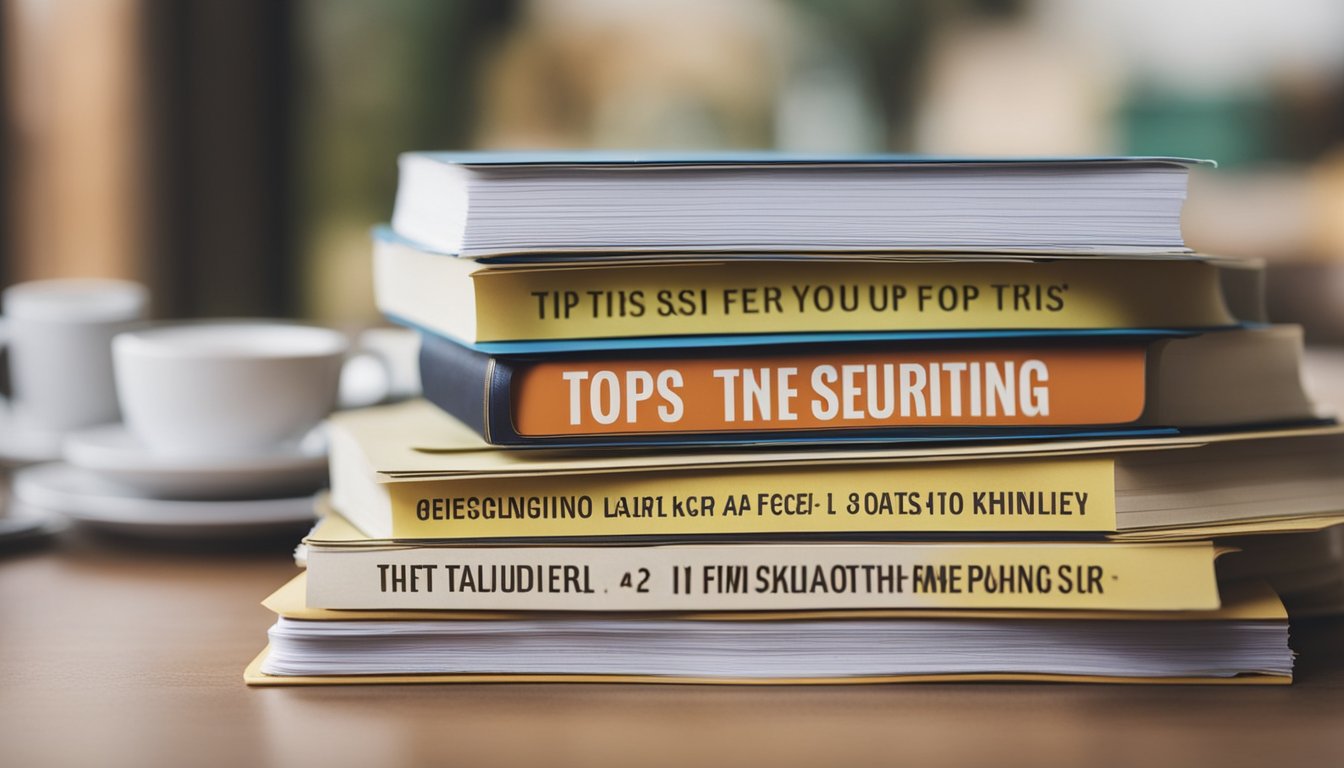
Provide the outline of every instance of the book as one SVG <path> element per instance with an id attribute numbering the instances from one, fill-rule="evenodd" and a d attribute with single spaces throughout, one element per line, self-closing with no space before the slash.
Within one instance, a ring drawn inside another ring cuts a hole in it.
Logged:
<path id="1" fill-rule="evenodd" d="M 934 608 L 1000 609 L 1203 610 L 1219 606 L 1213 559 L 1219 554 L 1209 542 L 1142 544 L 1091 542 L 716 543 L 639 546 L 457 546 L 437 541 L 410 545 L 364 537 L 338 515 L 329 513 L 304 541 L 308 574 L 306 604 L 314 608 L 560 611 L 727 611 Z"/>
<path id="2" fill-rule="evenodd" d="M 600 153 L 412 153 L 402 154 L 392 225 L 404 237 L 469 258 L 519 254 L 696 251 L 762 252 L 948 250 L 983 252 L 1022 250 L 1169 253 L 1185 251 L 1179 224 L 1191 166 L 1201 161 L 1172 158 L 941 158 L 889 155 L 854 156 L 759 153 L 675 155 Z"/>
<path id="3" fill-rule="evenodd" d="M 343 683 L 523 682 L 583 682 L 753 684 L 945 682 L 984 680 L 1082 682 L 1283 684 L 1291 682 L 1292 660 L 1285 609 L 1268 587 L 1257 583 L 1223 585 L 1221 608 L 1205 611 L 972 611 L 938 610 L 876 611 L 722 612 L 657 615 L 640 614 L 564 615 L 507 612 L 337 611 L 305 607 L 303 573 L 263 602 L 277 617 L 268 645 L 244 672 L 249 685 L 297 685 Z"/>
<path id="4" fill-rule="evenodd" d="M 542 352 L 556 350 L 790 342 L 799 334 L 826 340 L 894 337 L 987 330 L 1077 332 L 1135 329 L 1202 329 L 1265 321 L 1262 263 L 1209 258 L 1145 259 L 1050 257 L 988 260 L 985 256 L 884 258 L 848 257 L 746 260 L 684 255 L 644 261 L 621 260 L 528 264 L 484 264 L 424 250 L 379 229 L 374 238 L 374 290 L 378 308 L 393 320 L 490 351 Z"/>
<path id="5" fill-rule="evenodd" d="M 429 334 L 421 342 L 420 367 L 424 396 L 496 445 L 654 444 L 848 440 L 885 441 L 999 437 L 1063 437 L 1117 426 L 1204 429 L 1314 421 L 1321 417 L 1300 382 L 1302 334 L 1298 326 L 1271 326 L 1154 340 L 1102 339 L 1089 341 L 1049 339 L 863 343 L 589 355 L 490 355 Z"/>
<path id="6" fill-rule="evenodd" d="M 1255 526 L 1338 519 L 1344 483 L 1338 469 L 1344 456 L 1344 436 L 1337 425 L 1166 437 L 963 445 L 926 444 L 855 448 L 801 446 L 739 450 L 583 452 L 537 449 L 522 451 L 489 446 L 473 430 L 423 400 L 335 414 L 329 423 L 332 505 L 361 530 L 375 538 L 479 540 L 652 539 L 711 536 L 904 537 L 941 534 L 1042 536 L 1156 532 L 1193 526 Z"/>

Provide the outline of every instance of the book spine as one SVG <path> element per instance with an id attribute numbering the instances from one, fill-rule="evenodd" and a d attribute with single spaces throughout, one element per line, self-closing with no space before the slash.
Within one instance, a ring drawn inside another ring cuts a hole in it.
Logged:
<path id="1" fill-rule="evenodd" d="M 1010 534 L 1031 536 L 1115 531 L 1115 469 L 1112 457 L 1070 456 L 1053 458 L 943 462 L 819 464 L 804 468 L 759 466 L 703 471 L 643 471 L 394 481 L 384 484 L 392 509 L 392 538 L 474 540 L 633 537 L 800 535 L 861 536 L 899 536 L 941 534 Z"/>
<path id="2" fill-rule="evenodd" d="M 488 409 L 493 401 L 490 389 L 493 361 L 488 355 L 437 337 L 432 334 L 422 334 L 419 358 L 420 373 L 425 397 L 439 407 L 482 435 L 486 435 L 489 418 Z"/>
<path id="3" fill-rule="evenodd" d="M 1055 329 L 1208 328 L 1236 324 L 1223 297 L 1218 266 L 1192 260 L 1123 261 L 1079 258 L 1029 262 L 848 260 L 740 261 L 554 268 L 495 268 L 443 279 L 472 279 L 476 293 L 477 342 L 696 335 L 789 333 Z"/>
<path id="4" fill-rule="evenodd" d="M 307 606 L 330 609 L 393 609 L 571 611 L 794 611 L 846 609 L 1211 610 L 1220 606 L 1214 571 L 1215 549 L 1208 543 L 1165 545 L 997 543 L 993 544 L 905 543 L 900 544 L 690 545 L 639 547 L 493 547 L 313 548 L 308 557 Z"/>
<path id="5" fill-rule="evenodd" d="M 887 348 L 880 351 L 811 351 L 780 355 L 657 359 L 567 359 L 519 363 L 513 367 L 511 388 L 493 391 L 492 408 L 510 414 L 507 421 L 520 440 L 562 436 L 751 433 L 802 437 L 862 431 L 898 437 L 915 429 L 951 427 L 1051 427 L 1116 425 L 1136 422 L 1144 412 L 1146 346 L 1130 344 L 1087 348 L 1035 347 Z M 426 391 L 442 389 L 439 381 L 426 381 Z"/>

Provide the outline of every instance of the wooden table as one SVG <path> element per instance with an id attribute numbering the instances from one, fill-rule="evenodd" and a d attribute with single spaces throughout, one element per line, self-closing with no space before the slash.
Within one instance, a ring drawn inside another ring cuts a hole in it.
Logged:
<path id="1" fill-rule="evenodd" d="M 240 678 L 243 667 L 261 647 L 272 617 L 257 602 L 295 572 L 284 540 L 259 549 L 190 552 L 66 534 L 55 544 L 17 552 L 0 550 L 0 765 L 19 767 L 54 765 L 136 766 L 245 765 L 381 766 L 386 765 L 709 765 L 961 765 L 1344 765 L 1344 620 L 1319 620 L 1294 626 L 1294 645 L 1301 653 L 1295 686 L 1265 688 L 972 684 L 907 686 L 740 688 L 678 686 L 488 685 L 246 689 Z"/>

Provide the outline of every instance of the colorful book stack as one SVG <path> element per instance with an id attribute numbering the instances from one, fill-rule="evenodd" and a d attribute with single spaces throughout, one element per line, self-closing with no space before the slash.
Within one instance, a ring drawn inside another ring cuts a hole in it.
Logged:
<path id="1" fill-rule="evenodd" d="M 1263 582 L 1217 578 L 1235 536 L 1315 531 L 1344 521 L 1344 435 L 1302 392 L 1300 330 L 1265 323 L 1258 265 L 1194 255 L 1179 238 L 1190 161 L 1158 157 L 1020 161 L 870 157 L 407 154 L 392 226 L 375 233 L 374 282 L 380 309 L 422 333 L 421 374 L 426 399 L 340 414 L 331 421 L 331 494 L 320 502 L 325 517 L 300 547 L 308 569 L 265 601 L 279 617 L 246 679 L 253 684 L 546 680 L 709 682 L 875 682 L 986 679 L 1270 683 L 1292 680 L 1287 615 Z"/>

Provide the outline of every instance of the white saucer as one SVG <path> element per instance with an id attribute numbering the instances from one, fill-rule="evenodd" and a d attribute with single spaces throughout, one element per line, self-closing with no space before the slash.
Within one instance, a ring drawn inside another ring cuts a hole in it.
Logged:
<path id="1" fill-rule="evenodd" d="M 17 466 L 60 459 L 61 453 L 61 435 L 57 433 L 39 432 L 24 424 L 13 416 L 6 404 L 0 401 L 0 466 Z"/>
<path id="2" fill-rule="evenodd" d="M 3 509 L 0 509 L 0 547 L 57 533 L 68 526 L 68 521 L 59 515 L 27 506 L 10 499 Z"/>
<path id="3" fill-rule="evenodd" d="M 257 455 L 207 459 L 156 453 L 142 443 L 121 424 L 112 424 L 72 433 L 64 441 L 64 459 L 71 465 L 88 471 L 116 486 L 150 496 L 179 499 L 218 499 L 310 494 L 327 484 L 327 462 L 325 441 L 319 433 L 303 441 Z"/>
<path id="4" fill-rule="evenodd" d="M 51 463 L 20 469 L 12 477 L 12 493 L 21 505 L 56 512 L 84 524 L 139 535 L 184 538 L 206 538 L 214 536 L 245 536 L 258 535 L 311 522 L 315 519 L 312 495 L 269 499 L 224 501 L 186 501 L 149 498 L 103 480 L 90 472 L 62 463 Z"/>

